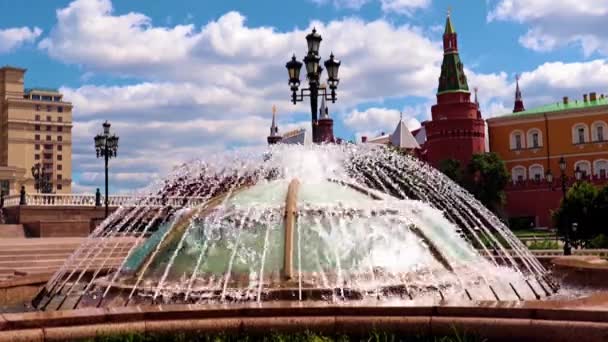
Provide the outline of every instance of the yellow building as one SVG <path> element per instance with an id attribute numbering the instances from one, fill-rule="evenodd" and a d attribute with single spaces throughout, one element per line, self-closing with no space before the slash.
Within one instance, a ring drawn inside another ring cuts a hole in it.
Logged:
<path id="1" fill-rule="evenodd" d="M 72 157 L 72 103 L 63 101 L 63 95 L 54 89 L 33 88 L 29 89 L 24 89 L 24 78 L 26 69 L 6 66 L 0 69 L 0 187 L 5 193 L 16 194 L 23 185 L 28 193 L 35 192 L 35 182 L 32 173 L 32 167 L 37 164 L 41 165 L 50 176 L 50 180 L 52 184 L 52 192 L 59 193 L 71 193 Z"/>
<path id="2" fill-rule="evenodd" d="M 585 177 L 590 177 L 595 180 L 605 178 L 608 171 L 608 97 L 591 93 L 578 100 L 570 100 L 565 96 L 561 102 L 537 108 L 488 119 L 489 140 L 490 150 L 497 153 L 505 162 L 514 182 L 529 180 L 544 180 L 549 170 L 555 178 L 560 175 L 559 161 L 562 156 L 566 161 L 566 175 L 574 178 L 574 173 L 578 168 Z"/>

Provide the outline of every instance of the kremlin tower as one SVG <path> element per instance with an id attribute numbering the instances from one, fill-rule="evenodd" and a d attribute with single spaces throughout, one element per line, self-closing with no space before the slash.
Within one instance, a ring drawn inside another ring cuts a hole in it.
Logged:
<path id="1" fill-rule="evenodd" d="M 515 113 L 525 111 L 525 108 L 523 103 L 522 96 L 519 85 L 518 80 L 519 82 L 519 75 L 517 75 L 516 78 L 516 86 L 515 99 L 513 113 Z"/>
<path id="2" fill-rule="evenodd" d="M 451 22 L 450 13 L 448 13 L 443 38 L 444 55 L 439 80 L 437 95 L 437 104 L 431 107 L 432 119 L 423 123 L 427 136 L 427 140 L 425 144 L 427 161 L 436 168 L 444 159 L 454 159 L 459 161 L 462 167 L 466 166 L 474 154 L 485 153 L 485 123 L 481 116 L 477 103 L 471 101 L 471 97 L 462 63 L 459 58 L 457 35 Z"/>
<path id="3" fill-rule="evenodd" d="M 278 133 L 278 128 L 276 124 L 276 106 L 273 106 L 272 110 L 273 112 L 272 123 L 270 129 L 270 134 L 267 138 L 267 141 L 270 145 L 278 143 L 282 140 L 282 135 L 281 137 Z"/>
<path id="4" fill-rule="evenodd" d="M 319 138 L 320 138 L 320 142 L 325 143 L 331 143 L 335 142 L 333 130 L 333 120 L 329 116 L 328 108 L 326 106 L 325 97 L 323 96 L 321 101 L 321 105 L 319 111 L 319 115 L 320 119 L 317 121 Z"/>

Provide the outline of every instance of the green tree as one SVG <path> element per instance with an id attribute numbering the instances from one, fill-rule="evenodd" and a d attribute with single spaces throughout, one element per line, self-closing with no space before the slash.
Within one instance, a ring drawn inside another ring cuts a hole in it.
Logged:
<path id="1" fill-rule="evenodd" d="M 458 184 L 463 185 L 462 181 L 463 179 L 463 173 L 462 168 L 459 161 L 455 159 L 445 159 L 440 162 L 439 170 L 451 179 Z"/>
<path id="2" fill-rule="evenodd" d="M 585 247 L 593 238 L 599 234 L 597 224 L 602 221 L 595 221 L 601 215 L 606 215 L 605 211 L 608 206 L 608 191 L 605 187 L 601 192 L 594 186 L 587 182 L 577 182 L 568 190 L 564 199 L 562 199 L 560 206 L 553 214 L 553 219 L 559 235 L 565 240 L 567 234 L 570 234 L 570 241 L 573 246 L 578 247 Z M 572 228 L 576 225 L 576 231 Z"/>
<path id="3" fill-rule="evenodd" d="M 496 213 L 500 210 L 505 198 L 504 189 L 509 179 L 509 175 L 504 162 L 497 154 L 493 152 L 473 155 L 471 160 L 467 167 L 466 174 L 465 187 L 481 202 L 488 208 Z"/>

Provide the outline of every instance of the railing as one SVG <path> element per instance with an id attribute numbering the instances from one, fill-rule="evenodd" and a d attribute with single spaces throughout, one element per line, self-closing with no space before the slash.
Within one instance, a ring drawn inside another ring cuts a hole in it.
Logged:
<path id="1" fill-rule="evenodd" d="M 12 195 L 4 197 L 4 207 L 13 207 L 21 205 L 40 206 L 96 206 L 96 194 L 24 194 L 25 204 L 22 204 L 22 195 Z M 203 203 L 206 198 L 200 197 L 166 197 L 154 196 L 150 197 L 142 196 L 114 195 L 108 197 L 108 203 L 111 207 L 143 205 L 148 206 L 158 206 L 191 207 L 199 205 Z M 100 206 L 104 205 L 105 196 L 100 196 Z"/>

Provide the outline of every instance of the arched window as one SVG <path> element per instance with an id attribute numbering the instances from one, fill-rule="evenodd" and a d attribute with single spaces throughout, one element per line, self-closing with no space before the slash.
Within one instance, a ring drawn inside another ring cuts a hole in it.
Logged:
<path id="1" fill-rule="evenodd" d="M 510 133 L 510 146 L 511 150 L 519 150 L 524 148 L 525 144 L 524 133 L 520 130 L 516 130 Z"/>
<path id="2" fill-rule="evenodd" d="M 533 128 L 527 131 L 527 143 L 528 143 L 527 147 L 530 148 L 537 148 L 542 147 L 542 133 L 539 129 L 535 128 Z"/>
<path id="3" fill-rule="evenodd" d="M 608 174 L 608 160 L 604 159 L 594 160 L 593 171 L 595 176 L 601 179 L 606 179 Z"/>
<path id="4" fill-rule="evenodd" d="M 511 173 L 513 183 L 525 181 L 526 177 L 526 168 L 523 166 L 516 166 L 514 168 L 513 166 Z"/>
<path id="5" fill-rule="evenodd" d="M 597 121 L 592 124 L 592 141 L 597 142 L 599 142 L 606 141 L 608 136 L 607 137 L 608 131 L 608 125 L 603 121 Z"/>
<path id="6" fill-rule="evenodd" d="M 572 143 L 575 144 L 583 144 L 589 142 L 589 132 L 588 127 L 586 124 L 582 123 L 577 123 L 579 124 L 575 124 L 572 128 Z"/>
<path id="7" fill-rule="evenodd" d="M 580 170 L 582 173 L 583 178 L 588 177 L 586 176 L 591 175 L 591 164 L 589 161 L 585 160 L 580 160 L 574 163 L 574 170 Z"/>
<path id="8" fill-rule="evenodd" d="M 542 165 L 538 164 L 534 164 L 529 167 L 529 178 L 533 180 L 539 181 L 544 178 L 544 169 Z"/>

